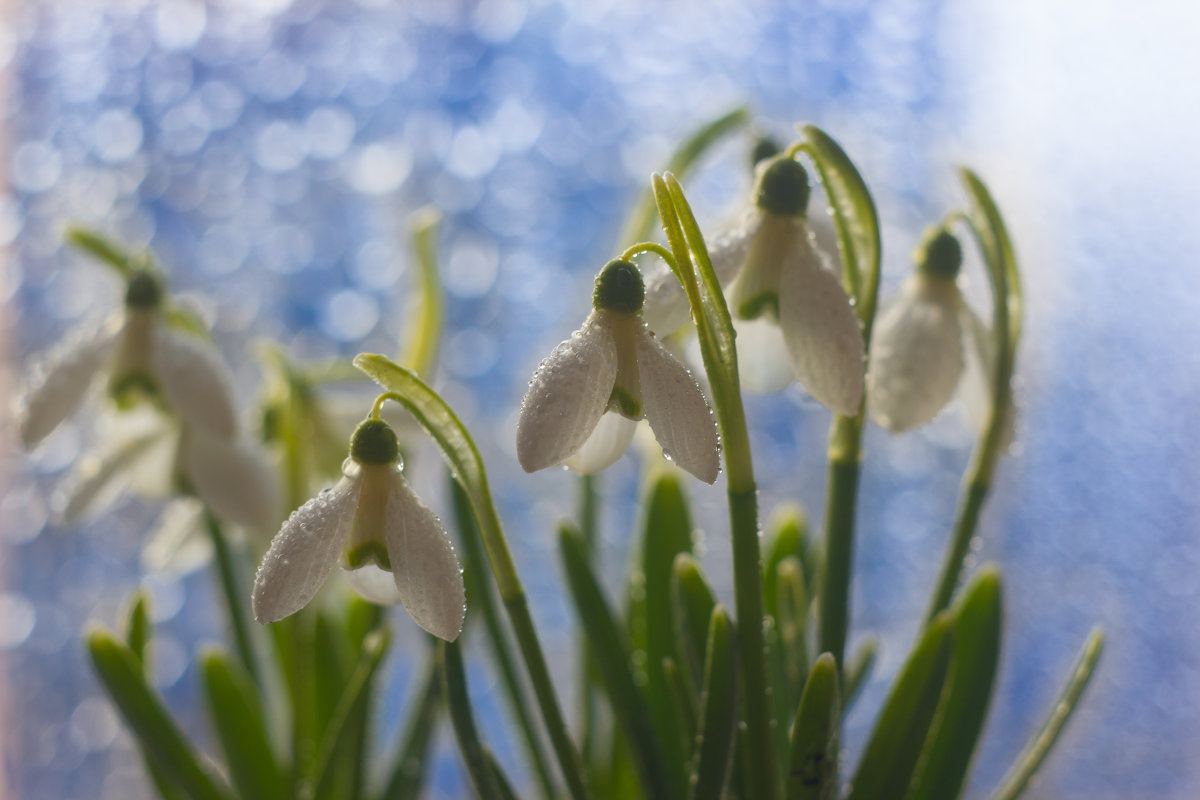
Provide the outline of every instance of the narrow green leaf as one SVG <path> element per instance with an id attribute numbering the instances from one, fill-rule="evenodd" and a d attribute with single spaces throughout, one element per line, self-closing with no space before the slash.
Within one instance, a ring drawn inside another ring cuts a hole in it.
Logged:
<path id="1" fill-rule="evenodd" d="M 1055 744 L 1089 683 L 1103 648 L 1105 634 L 1098 628 L 1092 631 L 1085 642 L 1064 686 L 1045 721 L 1002 781 L 991 800 L 1015 800 L 1020 796 Z"/>
<path id="2" fill-rule="evenodd" d="M 728 135 L 742 127 L 751 119 L 748 109 L 740 106 L 703 125 L 683 141 L 669 160 L 666 170 L 683 180 L 702 156 Z M 621 247 L 648 239 L 653 233 L 656 208 L 652 188 L 641 193 L 623 227 L 619 240 Z"/>
<path id="3" fill-rule="evenodd" d="M 427 207 L 414 214 L 410 221 L 413 250 L 418 268 L 419 284 L 417 291 L 419 298 L 415 313 L 409 314 L 409 322 L 403 340 L 405 344 L 399 362 L 428 379 L 436 366 L 437 352 L 443 328 L 444 302 L 442 283 L 439 276 L 436 243 L 437 234 L 442 215 L 435 207 Z"/>
<path id="4" fill-rule="evenodd" d="M 228 800 L 229 796 L 176 725 L 167 711 L 147 683 L 138 660 L 131 650 L 107 631 L 95 630 L 86 635 L 87 647 L 96 673 L 127 724 L 163 774 L 195 800 Z"/>
<path id="5" fill-rule="evenodd" d="M 560 526 L 560 546 L 568 585 L 584 630 L 589 639 L 616 718 L 629 738 L 644 789 L 650 797 L 659 798 L 679 797 L 681 786 L 672 780 L 670 766 L 663 761 L 645 695 L 635 682 L 629 646 L 605 598 L 598 582 L 591 570 L 582 536 L 568 524 Z"/>
<path id="6" fill-rule="evenodd" d="M 131 597 L 132 601 L 126 617 L 125 638 L 129 649 L 134 655 L 138 662 L 143 665 L 143 672 L 146 673 L 146 649 L 152 634 L 151 624 L 149 618 L 149 598 L 145 590 L 140 590 Z"/>
<path id="7" fill-rule="evenodd" d="M 954 800 L 961 792 L 988 710 L 999 659 L 1002 623 L 1001 581 L 999 571 L 992 567 L 984 567 L 964 589 L 954 610 L 954 634 L 949 674 L 936 717 L 908 791 L 907 800 Z"/>
<path id="8" fill-rule="evenodd" d="M 684 741 L 690 747 L 694 741 L 697 731 L 698 698 L 692 696 L 680 670 L 678 662 L 670 658 L 665 658 L 662 667 L 669 691 L 673 714 L 678 718 Z"/>
<path id="9" fill-rule="evenodd" d="M 854 704 L 874 669 L 877 660 L 879 643 L 875 636 L 868 636 L 860 644 L 849 660 L 845 672 L 846 686 L 843 709 L 847 710 Z"/>
<path id="10" fill-rule="evenodd" d="M 840 717 L 841 709 L 839 696 L 837 664 L 831 654 L 823 653 L 816 661 L 806 681 L 790 733 L 790 758 L 785 787 L 785 800 L 834 800 L 837 795 L 837 772 Z"/>
<path id="11" fill-rule="evenodd" d="M 364 705 L 370 694 L 375 676 L 390 644 L 390 637 L 386 629 L 381 629 L 368 636 L 364 643 L 359 662 L 345 688 L 327 727 L 318 750 L 312 782 L 314 794 L 319 797 L 327 790 L 334 775 L 335 758 L 341 741 L 354 717 Z"/>
<path id="12" fill-rule="evenodd" d="M 1000 289 L 1005 303 L 1008 337 L 1007 344 L 1010 351 L 1014 350 L 1020 336 L 1023 318 L 1021 281 L 1011 240 L 1001 214 L 990 192 L 977 174 L 966 168 L 960 168 L 958 172 L 973 206 L 970 221 L 980 240 L 995 289 Z"/>
<path id="13" fill-rule="evenodd" d="M 630 611 L 634 660 L 635 668 L 641 672 L 637 679 L 645 687 L 652 718 L 668 764 L 684 765 L 691 748 L 681 726 L 682 721 L 675 712 L 672 694 L 662 667 L 664 660 L 679 660 L 670 592 L 672 566 L 678 553 L 690 552 L 692 527 L 686 495 L 678 471 L 662 470 L 650 486 L 645 503 L 646 515 L 642 528 L 640 567 L 630 581 L 636 588 Z"/>
<path id="14" fill-rule="evenodd" d="M 448 709 L 458 744 L 473 785 L 481 800 L 501 800 L 502 796 L 496 784 L 496 774 L 479 739 L 470 704 L 460 646 L 457 642 L 437 641 L 438 657 Z"/>
<path id="15" fill-rule="evenodd" d="M 417 800 L 426 772 L 425 767 L 429 757 L 430 747 L 436 729 L 438 712 L 443 695 L 435 641 L 431 637 L 426 666 L 420 682 L 411 696 L 407 721 L 396 759 L 380 800 Z"/>
<path id="16" fill-rule="evenodd" d="M 810 567 L 805 562 L 807 554 L 808 522 L 804 511 L 795 505 L 776 510 L 767 526 L 768 533 L 763 556 L 763 587 L 764 611 L 773 618 L 777 613 L 776 571 L 779 563 L 790 556 L 794 556 L 804 564 L 804 572 L 803 577 L 805 585 L 812 587 L 814 575 L 809 572 Z"/>
<path id="17" fill-rule="evenodd" d="M 346 635 L 327 611 L 318 610 L 313 628 L 312 675 L 314 694 L 315 736 L 318 741 L 323 739 L 354 668 L 354 662 L 357 650 L 351 651 Z"/>
<path id="18" fill-rule="evenodd" d="M 113 269 L 123 278 L 129 278 L 133 272 L 133 268 L 129 254 L 125 249 L 110 239 L 97 232 L 81 227 L 71 227 L 66 231 L 65 236 L 66 241 L 73 246 Z"/>
<path id="19" fill-rule="evenodd" d="M 288 797 L 290 788 L 271 745 L 260 702 L 260 695 L 244 669 L 227 653 L 213 648 L 201 656 L 201 667 L 209 713 L 228 768 L 229 776 L 239 796 L 267 800 L 283 800 Z"/>
<path id="20" fill-rule="evenodd" d="M 863 327 L 864 341 L 869 349 L 871 329 L 874 319 L 880 275 L 881 245 L 878 217 L 873 200 L 861 175 L 840 145 L 814 124 L 799 127 L 834 212 L 834 224 L 843 266 L 845 288 L 856 301 L 855 309 Z"/>
<path id="21" fill-rule="evenodd" d="M 879 715 L 853 780 L 850 800 L 886 800 L 903 795 L 909 784 L 929 728 L 932 722 L 945 681 L 951 650 L 953 623 L 949 613 L 942 613 L 926 628 L 897 677 Z"/>
<path id="22" fill-rule="evenodd" d="M 703 683 L 703 672 L 709 621 L 716 603 L 715 594 L 704 577 L 697 560 L 689 554 L 680 554 L 676 558 L 672 568 L 671 591 L 675 623 L 675 636 L 683 663 L 680 671 L 686 683 L 690 684 L 692 695 L 698 699 L 699 690 Z"/>
<path id="23" fill-rule="evenodd" d="M 710 625 L 705 666 L 704 687 L 701 700 L 702 711 L 701 728 L 697 738 L 695 760 L 689 787 L 691 800 L 719 800 L 723 796 L 730 765 L 737 728 L 737 655 L 735 647 L 733 625 L 728 612 L 722 605 L 714 607 Z"/>
<path id="24" fill-rule="evenodd" d="M 775 648 L 770 654 L 775 660 L 771 697 L 774 705 L 774 719 L 779 720 L 774 735 L 777 757 L 776 762 L 782 771 L 789 762 L 789 740 L 785 722 L 794 716 L 809 672 L 810 658 L 806 637 L 809 610 L 809 597 L 804 582 L 802 565 L 795 555 L 785 558 L 777 564 L 774 584 L 777 595 L 777 606 Z"/>
<path id="25" fill-rule="evenodd" d="M 488 767 L 492 774 L 494 784 L 496 788 L 498 796 L 501 800 L 518 800 L 518 797 L 509 780 L 502 769 L 491 750 L 485 747 L 483 751 Z"/>

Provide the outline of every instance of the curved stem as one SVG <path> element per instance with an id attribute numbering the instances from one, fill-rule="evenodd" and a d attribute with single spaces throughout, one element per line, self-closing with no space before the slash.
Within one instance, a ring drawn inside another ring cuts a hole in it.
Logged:
<path id="1" fill-rule="evenodd" d="M 673 272 L 678 273 L 678 265 L 670 250 L 660 244 L 651 242 L 643 242 L 632 246 L 626 249 L 620 256 L 620 260 L 627 261 L 631 261 L 638 255 L 649 252 L 657 255 L 666 262 Z"/>

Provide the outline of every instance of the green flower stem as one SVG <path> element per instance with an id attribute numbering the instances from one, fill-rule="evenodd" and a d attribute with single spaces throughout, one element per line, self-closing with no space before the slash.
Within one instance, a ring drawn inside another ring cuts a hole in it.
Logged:
<path id="1" fill-rule="evenodd" d="M 657 243 L 649 242 L 643 242 L 629 247 L 620 255 L 620 260 L 632 262 L 635 257 L 643 253 L 653 253 L 662 258 L 671 268 L 678 275 L 679 269 L 673 256 L 670 250 Z"/>
<path id="2" fill-rule="evenodd" d="M 594 661 L 585 632 L 579 633 L 580 683 L 581 753 L 585 764 L 591 764 L 598 735 L 597 727 L 596 696 L 594 688 L 598 678 Z M 579 529 L 582 535 L 589 560 L 594 559 L 596 550 L 598 505 L 597 476 L 593 474 L 579 476 L 580 497 L 579 510 Z"/>
<path id="3" fill-rule="evenodd" d="M 390 391 L 377 400 L 376 406 L 389 398 L 404 406 L 437 442 L 455 475 L 469 496 L 496 584 L 514 630 L 551 742 L 572 797 L 579 800 L 587 799 L 588 793 L 578 752 L 572 742 L 528 608 L 526 597 L 490 489 L 482 459 L 466 428 L 447 404 L 414 373 L 379 355 L 361 354 L 353 360 L 356 366 Z"/>
<path id="4" fill-rule="evenodd" d="M 244 667 L 255 684 L 262 686 L 255 649 L 248 624 L 249 617 L 244 600 L 250 593 L 241 585 L 231 549 L 220 523 L 207 508 L 204 513 L 206 529 L 213 546 L 218 582 L 233 635 L 235 648 Z"/>
<path id="5" fill-rule="evenodd" d="M 749 439 L 739 383 L 736 348 L 730 314 L 707 253 L 706 244 L 679 183 L 669 174 L 652 178 L 660 215 L 676 263 L 672 266 L 687 293 L 698 332 L 723 446 L 731 532 L 742 706 L 746 724 L 747 796 L 759 800 L 773 800 L 777 795 L 775 756 L 767 677 L 763 623 L 762 573 L 756 487 Z"/>
<path id="6" fill-rule="evenodd" d="M 828 454 L 828 468 L 824 528 L 825 566 L 820 587 L 818 651 L 832 653 L 840 676 L 844 667 L 844 655 L 849 613 L 849 587 L 852 573 L 857 493 L 861 461 L 861 439 L 863 427 L 862 413 L 853 417 L 836 415 L 831 430 Z"/>

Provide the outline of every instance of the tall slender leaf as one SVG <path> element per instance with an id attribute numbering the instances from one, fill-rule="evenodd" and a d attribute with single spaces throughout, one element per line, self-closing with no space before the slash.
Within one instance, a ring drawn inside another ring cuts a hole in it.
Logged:
<path id="1" fill-rule="evenodd" d="M 837 771 L 840 718 L 841 707 L 839 697 L 837 666 L 831 654 L 825 652 L 816 661 L 807 679 L 790 732 L 791 751 L 785 787 L 785 800 L 833 800 L 837 794 Z"/>
<path id="2" fill-rule="evenodd" d="M 419 795 L 426 771 L 425 767 L 429 757 L 429 750 L 436 728 L 438 712 L 443 695 L 436 644 L 430 637 L 426 666 L 419 684 L 411 696 L 408 720 L 402 736 L 396 759 L 380 800 L 415 800 Z"/>
<path id="3" fill-rule="evenodd" d="M 675 625 L 675 636 L 682 659 L 681 674 L 686 684 L 690 686 L 692 695 L 697 698 L 703 682 L 703 672 L 709 621 L 716 603 L 715 594 L 704 577 L 698 562 L 689 554 L 678 554 L 673 565 L 671 579 L 671 595 Z"/>
<path id="4" fill-rule="evenodd" d="M 489 759 L 479 738 L 470 704 L 461 652 L 461 645 L 457 642 L 438 641 L 437 646 L 444 691 L 450 716 L 462 756 L 476 792 L 482 800 L 504 800 L 497 786 L 498 767 Z"/>
<path id="5" fill-rule="evenodd" d="M 719 800 L 723 797 L 731 760 L 737 728 L 737 658 L 732 621 L 727 610 L 720 604 L 714 608 L 710 625 L 705 666 L 704 687 L 701 700 L 702 710 L 701 727 L 697 738 L 695 760 L 689 787 L 689 800 Z"/>
<path id="6" fill-rule="evenodd" d="M 230 780 L 240 796 L 265 800 L 283 800 L 289 796 L 290 788 L 270 742 L 258 692 L 240 664 L 225 651 L 213 648 L 201 656 L 201 667 L 208 708 L 228 769 Z"/>

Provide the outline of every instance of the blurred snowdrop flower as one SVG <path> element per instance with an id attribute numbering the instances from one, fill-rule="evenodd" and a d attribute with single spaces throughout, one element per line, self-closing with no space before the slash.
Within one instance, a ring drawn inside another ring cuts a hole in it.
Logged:
<path id="1" fill-rule="evenodd" d="M 164 317 L 161 278 L 145 269 L 129 275 L 123 311 L 103 324 L 75 333 L 35 367 L 17 413 L 24 446 L 33 448 L 79 407 L 101 375 L 107 375 L 110 395 L 125 413 L 118 414 L 110 437 L 93 454 L 83 457 L 55 502 L 64 522 L 76 522 L 95 515 L 127 490 L 154 495 L 194 492 L 220 518 L 252 528 L 270 528 L 278 518 L 279 494 L 274 475 L 264 458 L 239 436 L 230 372 L 213 345 L 199 336 L 171 327 Z"/>
<path id="2" fill-rule="evenodd" d="M 293 512 L 273 540 L 258 570 L 251 600 L 255 617 L 260 623 L 274 622 L 293 614 L 313 599 L 335 564 L 340 564 L 352 587 L 367 600 L 380 604 L 402 603 L 416 623 L 431 634 L 452 642 L 461 631 L 465 609 L 465 595 L 460 566 L 449 538 L 436 516 L 414 494 L 403 477 L 397 436 L 389 424 L 374 418 L 362 422 L 351 438 L 350 455 L 343 465 L 343 479 Z"/>
<path id="3" fill-rule="evenodd" d="M 793 374 L 814 398 L 840 414 L 857 414 L 864 390 L 864 346 L 858 321 L 840 280 L 817 247 L 806 220 L 809 191 L 807 171 L 791 157 L 779 156 L 760 165 L 753 209 L 735 229 L 713 240 L 709 255 L 719 281 L 726 290 L 734 320 L 766 320 L 778 326 L 779 338 L 757 326 L 745 335 L 757 341 L 749 348 L 739 326 L 739 352 L 746 361 L 777 358 L 780 349 L 786 352 Z M 685 321 L 688 310 L 685 297 L 671 275 L 658 275 L 648 288 L 646 318 L 651 329 L 666 334 Z M 781 371 L 769 363 L 758 369 L 752 366 L 746 370 L 754 387 L 765 391 L 782 389 Z"/>
<path id="4" fill-rule="evenodd" d="M 638 420 L 646 418 L 666 456 L 699 479 L 713 484 L 719 471 L 719 439 L 715 420 L 701 388 L 685 367 L 663 347 L 641 318 L 646 291 L 639 271 L 631 263 L 617 260 L 606 265 L 596 279 L 593 301 L 594 310 L 571 338 L 559 344 L 539 366 L 523 401 L 517 428 L 518 461 L 528 473 L 563 463 L 584 475 L 608 467 L 628 448 Z"/>
<path id="5" fill-rule="evenodd" d="M 963 256 L 959 242 L 946 229 L 932 228 L 914 254 L 917 268 L 905 281 L 898 295 L 884 306 L 874 329 L 871 367 L 867 378 L 870 417 L 893 432 L 902 432 L 928 423 L 946 406 L 959 388 L 969 415 L 982 428 L 990 401 L 989 339 L 986 328 L 965 302 L 956 283 Z"/>

